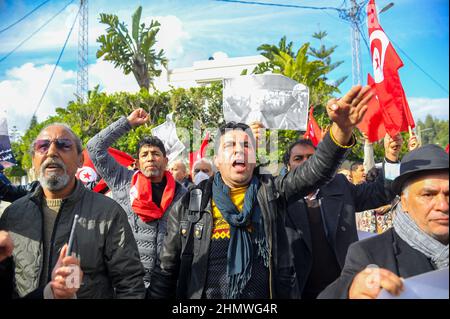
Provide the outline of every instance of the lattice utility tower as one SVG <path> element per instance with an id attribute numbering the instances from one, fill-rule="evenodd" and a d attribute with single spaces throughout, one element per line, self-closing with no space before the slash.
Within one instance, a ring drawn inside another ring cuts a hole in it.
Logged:
<path id="1" fill-rule="evenodd" d="M 350 0 L 351 4 L 351 7 L 347 8 L 347 0 L 344 0 L 340 7 L 317 7 L 289 4 L 280 4 L 264 2 L 236 0 L 215 0 L 222 2 L 232 2 L 251 5 L 274 6 L 307 9 L 313 9 L 326 11 L 327 10 L 332 10 L 337 11 L 340 18 L 349 22 L 351 27 L 352 61 L 352 77 L 353 85 L 362 84 L 362 69 L 361 60 L 360 41 L 363 37 L 367 47 L 369 46 L 362 30 L 363 20 L 366 16 L 365 13 L 365 9 L 369 0 L 363 0 L 357 3 L 357 0 Z M 395 4 L 391 2 L 378 12 L 380 14 L 390 9 Z"/>
<path id="2" fill-rule="evenodd" d="M 363 1 L 359 3 L 355 0 L 351 0 L 351 7 L 348 9 L 339 11 L 339 17 L 349 22 L 351 26 L 351 35 L 352 57 L 352 77 L 353 85 L 362 84 L 362 77 L 361 54 L 360 48 L 361 32 L 361 27 L 365 11 L 364 10 L 367 4 L 367 1 Z"/>
<path id="3" fill-rule="evenodd" d="M 80 0 L 79 30 L 78 39 L 78 62 L 77 85 L 77 95 L 79 99 L 83 102 L 87 102 L 88 86 L 88 0 Z"/>
<path id="4" fill-rule="evenodd" d="M 339 17 L 349 22 L 351 26 L 351 34 L 352 56 L 352 75 L 353 85 L 362 84 L 363 82 L 362 76 L 361 53 L 360 49 L 361 37 L 363 37 L 368 47 L 370 44 L 367 41 L 362 30 L 363 22 L 366 17 L 365 9 L 367 5 L 368 1 L 366 0 L 362 1 L 358 4 L 356 0 L 350 0 L 351 4 L 350 8 L 346 10 L 339 10 Z M 386 11 L 390 9 L 395 4 L 391 2 L 380 10 L 378 14 L 381 14 Z M 369 46 L 368 49 L 370 51 Z"/>

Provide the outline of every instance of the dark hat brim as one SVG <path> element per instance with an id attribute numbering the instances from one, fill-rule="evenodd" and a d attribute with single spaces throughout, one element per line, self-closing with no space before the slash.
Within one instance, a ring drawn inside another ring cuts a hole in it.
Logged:
<path id="1" fill-rule="evenodd" d="M 392 184 L 392 189 L 395 194 L 400 195 L 401 192 L 404 184 L 410 179 L 423 173 L 435 171 L 447 171 L 447 173 L 449 169 L 447 165 L 447 167 L 441 167 L 443 168 L 435 167 L 428 169 L 419 169 L 407 172 L 395 178 Z"/>

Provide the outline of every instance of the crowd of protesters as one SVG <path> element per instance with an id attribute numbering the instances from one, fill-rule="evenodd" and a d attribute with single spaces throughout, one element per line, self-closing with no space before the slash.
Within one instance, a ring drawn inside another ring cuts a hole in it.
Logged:
<path id="1" fill-rule="evenodd" d="M 383 288 L 393 295 L 399 295 L 404 288 L 402 279 L 448 266 L 448 154 L 436 145 L 419 146 L 414 136 L 408 142 L 409 153 L 399 159 L 403 141 L 400 135 L 384 138 L 384 161 L 374 163 L 372 146 L 365 142 L 365 160 L 344 168 L 342 164 L 356 142 L 353 131 L 364 115 L 372 95 L 370 87 L 355 86 L 341 98 L 329 100 L 326 109 L 332 123 L 317 148 L 308 140 L 292 141 L 283 158 L 285 169 L 277 176 L 261 173 L 257 167 L 256 150 L 259 143 L 261 123 L 250 125 L 232 122 L 222 125 L 214 141 L 214 161 L 204 158 L 196 161 L 190 171 L 181 159 L 169 164 L 163 141 L 153 136 L 143 138 L 138 144 L 136 162 L 132 169 L 120 165 L 107 151 L 114 142 L 129 131 L 149 121 L 149 115 L 141 108 L 109 125 L 87 143 L 86 148 L 97 172 L 108 185 L 112 198 L 93 192 L 74 176 L 83 163 L 82 142 L 67 125 L 54 123 L 42 129 L 30 147 L 34 169 L 38 180 L 24 186 L 15 186 L 0 174 L 0 200 L 11 202 L 0 218 L 0 298 L 162 298 L 251 299 L 377 298 Z M 365 230 L 379 235 L 358 241 L 358 230 Z M 366 283 L 375 270 L 380 280 L 374 285 Z"/>

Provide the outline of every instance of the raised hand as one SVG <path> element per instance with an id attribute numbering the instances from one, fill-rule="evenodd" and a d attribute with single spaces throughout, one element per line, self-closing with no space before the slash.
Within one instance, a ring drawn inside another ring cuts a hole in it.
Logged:
<path id="1" fill-rule="evenodd" d="M 362 119 L 367 109 L 367 104 L 373 96 L 370 86 L 361 87 L 360 85 L 352 87 L 341 99 L 331 99 L 327 104 L 327 112 L 330 119 L 342 129 L 352 130 Z"/>
<path id="2" fill-rule="evenodd" d="M 127 117 L 129 123 L 133 128 L 144 124 L 148 122 L 150 118 L 148 114 L 144 109 L 140 108 L 139 108 L 135 110 Z"/>
<path id="3" fill-rule="evenodd" d="M 332 128 L 332 132 L 338 143 L 345 145 L 349 142 L 353 128 L 361 122 L 367 110 L 367 104 L 373 96 L 370 86 L 363 87 L 358 85 L 351 88 L 342 98 L 329 100 L 327 104 L 327 112 L 329 117 L 333 123 Z"/>
<path id="4" fill-rule="evenodd" d="M 419 147 L 419 143 L 417 138 L 415 134 L 414 136 L 414 133 L 411 133 L 410 137 L 408 141 L 408 151 L 412 151 Z"/>
<path id="5" fill-rule="evenodd" d="M 263 123 L 262 123 L 258 121 L 254 121 L 256 122 L 253 122 L 249 125 L 251 129 L 257 143 L 258 146 L 262 136 L 263 136 L 265 127 L 264 127 Z"/>

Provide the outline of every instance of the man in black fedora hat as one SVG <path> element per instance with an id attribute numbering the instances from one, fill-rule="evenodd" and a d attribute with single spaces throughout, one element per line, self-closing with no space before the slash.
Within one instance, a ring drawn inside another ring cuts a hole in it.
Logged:
<path id="1" fill-rule="evenodd" d="M 449 262 L 449 156 L 443 149 L 435 145 L 425 145 L 405 155 L 400 165 L 400 175 L 393 181 L 393 189 L 400 196 L 394 219 L 394 227 L 380 235 L 352 244 L 349 249 L 341 276 L 320 294 L 318 298 L 357 298 L 372 299 L 377 297 L 382 288 L 394 295 L 400 294 L 403 289 L 402 279 L 438 269 L 448 268 Z"/>

